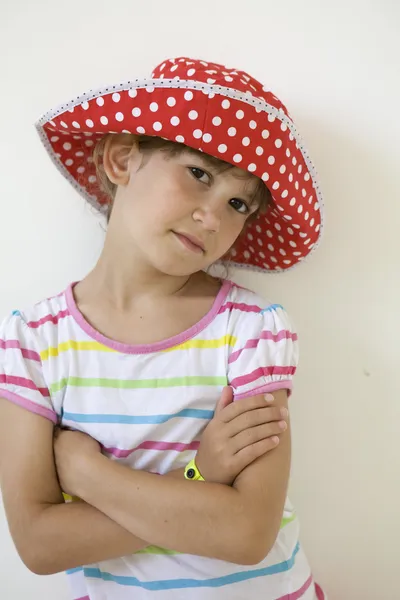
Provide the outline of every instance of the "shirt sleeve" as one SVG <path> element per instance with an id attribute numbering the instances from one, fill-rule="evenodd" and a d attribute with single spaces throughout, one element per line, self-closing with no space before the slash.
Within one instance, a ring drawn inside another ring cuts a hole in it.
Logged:
<path id="1" fill-rule="evenodd" d="M 45 382 L 37 340 L 20 312 L 15 311 L 12 315 L 5 319 L 0 326 L 0 396 L 30 411 L 40 415 L 55 423 L 59 420 L 52 404 L 49 390 Z"/>
<path id="2" fill-rule="evenodd" d="M 228 384 L 233 387 L 235 400 L 252 396 L 262 393 L 272 392 L 282 389 L 287 389 L 290 395 L 292 388 L 292 382 L 298 363 L 298 337 L 292 326 L 285 310 L 279 305 L 270 305 L 256 313 L 250 314 L 239 320 L 235 334 L 236 341 L 228 360 Z"/>

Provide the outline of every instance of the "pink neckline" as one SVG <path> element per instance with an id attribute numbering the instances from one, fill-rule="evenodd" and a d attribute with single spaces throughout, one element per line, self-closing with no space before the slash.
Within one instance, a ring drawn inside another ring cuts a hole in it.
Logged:
<path id="1" fill-rule="evenodd" d="M 134 345 L 125 344 L 108 338 L 92 327 L 79 310 L 76 304 L 73 292 L 73 288 L 77 282 L 70 284 L 65 292 L 66 300 L 69 311 L 71 315 L 80 327 L 92 338 L 98 342 L 119 352 L 127 354 L 142 354 L 155 352 L 164 350 L 183 343 L 187 341 L 206 328 L 212 321 L 218 313 L 229 292 L 233 285 L 232 281 L 226 280 L 222 285 L 209 312 L 194 325 L 185 331 L 170 338 L 152 344 Z"/>

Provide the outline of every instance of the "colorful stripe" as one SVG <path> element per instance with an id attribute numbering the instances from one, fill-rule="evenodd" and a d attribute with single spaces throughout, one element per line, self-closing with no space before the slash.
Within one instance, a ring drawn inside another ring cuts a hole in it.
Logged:
<path id="1" fill-rule="evenodd" d="M 69 350 L 80 351 L 88 351 L 111 352 L 115 352 L 115 350 L 100 343 L 95 341 L 81 341 L 69 340 L 59 344 L 57 347 L 50 347 L 40 353 L 40 357 L 43 361 L 48 360 L 49 357 L 57 357 L 60 353 L 65 352 Z"/>
<path id="2" fill-rule="evenodd" d="M 218 339 L 212 339 L 206 340 L 198 339 L 190 340 L 179 345 L 164 349 L 163 352 L 169 352 L 177 350 L 200 349 L 213 349 L 220 348 L 226 346 L 234 347 L 237 342 L 237 337 L 230 335 L 226 335 Z"/>
<path id="3" fill-rule="evenodd" d="M 273 304 L 261 310 L 261 314 L 263 314 L 267 312 L 271 312 L 275 311 L 279 309 L 284 310 L 284 308 L 282 305 L 278 304 Z"/>
<path id="4" fill-rule="evenodd" d="M 150 389 L 180 387 L 207 386 L 225 386 L 227 382 L 226 376 L 192 376 L 165 378 L 149 379 L 126 379 L 92 378 L 74 377 L 72 376 L 51 384 L 50 388 L 53 393 L 60 391 L 68 386 L 75 387 L 96 387 L 122 389 Z"/>
<path id="5" fill-rule="evenodd" d="M 122 449 L 111 447 L 103 447 L 102 450 L 118 458 L 126 458 L 135 452 L 139 450 L 173 451 L 177 452 L 194 451 L 198 450 L 200 442 L 198 441 L 194 441 L 190 443 L 155 441 L 145 441 L 131 449 Z"/>
<path id="6" fill-rule="evenodd" d="M 66 570 L 66 574 L 69 575 L 71 575 L 75 573 L 80 572 L 84 570 L 83 567 L 78 567 L 74 568 Z"/>
<path id="7" fill-rule="evenodd" d="M 3 374 L 4 375 L 0 375 L 0 384 L 12 385 L 15 386 L 33 390 L 40 393 L 44 397 L 50 397 L 50 391 L 46 388 L 38 388 L 32 380 L 22 377 Z"/>
<path id="8" fill-rule="evenodd" d="M 244 303 L 230 302 L 226 302 L 219 310 L 218 314 L 221 314 L 227 311 L 238 310 L 244 312 L 257 313 L 261 313 L 262 309 L 256 305 L 251 305 Z"/>
<path id="9" fill-rule="evenodd" d="M 0 340 L 0 349 L 6 350 L 11 349 L 16 349 L 20 350 L 23 357 L 30 360 L 33 360 L 40 363 L 41 361 L 39 354 L 35 351 L 23 348 L 18 340 Z"/>
<path id="10" fill-rule="evenodd" d="M 115 414 L 88 414 L 64 412 L 63 417 L 64 420 L 83 423 L 102 423 L 135 424 L 160 424 L 176 418 L 189 418 L 209 420 L 213 418 L 214 411 L 197 409 L 184 409 L 179 412 L 174 414 L 147 415 L 145 416 L 121 415 Z"/>
<path id="11" fill-rule="evenodd" d="M 249 374 L 237 377 L 230 382 L 230 385 L 234 388 L 236 388 L 250 384 L 262 377 L 281 376 L 293 376 L 297 368 L 293 366 L 280 366 L 272 365 L 274 366 L 260 367 Z"/>
<path id="12" fill-rule="evenodd" d="M 236 361 L 243 352 L 248 349 L 253 349 L 257 347 L 261 340 L 268 340 L 277 343 L 283 340 L 289 339 L 293 341 L 297 341 L 298 337 L 296 333 L 292 333 L 291 331 L 287 330 L 282 330 L 275 334 L 270 331 L 263 330 L 260 335 L 260 337 L 255 339 L 251 339 L 247 341 L 244 347 L 232 353 L 229 358 L 228 363 L 230 364 Z"/>
<path id="13" fill-rule="evenodd" d="M 60 311 L 55 315 L 49 314 L 45 316 L 36 321 L 31 321 L 27 323 L 28 327 L 35 329 L 49 322 L 55 325 L 62 319 L 70 315 L 69 309 L 65 309 Z"/>
<path id="14" fill-rule="evenodd" d="M 295 591 L 280 597 L 275 600 L 299 600 L 311 586 L 313 582 L 313 579 L 311 574 L 309 577 L 303 585 L 299 589 Z"/>
<path id="15" fill-rule="evenodd" d="M 297 543 L 292 555 L 289 559 L 277 564 L 262 568 L 233 573 L 225 576 L 206 579 L 196 579 L 192 578 L 148 581 L 142 581 L 135 577 L 114 575 L 96 568 L 89 567 L 84 569 L 85 577 L 104 580 L 127 586 L 137 587 L 152 591 L 191 588 L 199 588 L 206 587 L 217 588 L 228 585 L 285 572 L 289 571 L 293 567 L 296 556 L 300 548 L 299 543 Z"/>

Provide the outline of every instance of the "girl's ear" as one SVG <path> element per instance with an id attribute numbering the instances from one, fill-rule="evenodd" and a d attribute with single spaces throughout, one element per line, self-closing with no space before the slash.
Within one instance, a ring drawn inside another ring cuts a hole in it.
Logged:
<path id="1" fill-rule="evenodd" d="M 142 156 L 140 152 L 136 136 L 129 134 L 110 134 L 107 138 L 104 146 L 103 155 L 103 165 L 105 172 L 112 183 L 125 186 L 129 183 L 130 176 L 132 172 L 136 172 L 139 168 L 142 160 Z"/>

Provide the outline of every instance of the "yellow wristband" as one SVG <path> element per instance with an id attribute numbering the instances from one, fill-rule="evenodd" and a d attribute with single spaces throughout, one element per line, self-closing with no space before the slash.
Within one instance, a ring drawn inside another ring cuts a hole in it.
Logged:
<path id="1" fill-rule="evenodd" d="M 196 481 L 205 481 L 198 469 L 195 462 L 195 458 L 188 463 L 188 464 L 185 469 L 185 471 L 184 475 L 186 479 Z"/>

